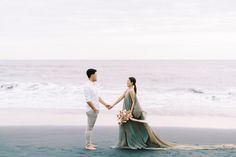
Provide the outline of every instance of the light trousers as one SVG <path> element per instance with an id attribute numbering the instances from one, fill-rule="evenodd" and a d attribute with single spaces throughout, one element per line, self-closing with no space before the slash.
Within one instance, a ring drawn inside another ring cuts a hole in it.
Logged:
<path id="1" fill-rule="evenodd" d="M 86 143 L 86 145 L 92 144 L 92 133 L 95 123 L 97 119 L 98 113 L 97 113 L 93 111 L 88 111 L 87 113 L 86 111 L 87 119 L 87 125 L 85 133 Z"/>

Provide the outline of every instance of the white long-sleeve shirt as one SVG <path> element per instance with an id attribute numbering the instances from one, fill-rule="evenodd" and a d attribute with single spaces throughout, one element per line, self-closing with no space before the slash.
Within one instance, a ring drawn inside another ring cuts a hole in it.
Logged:
<path id="1" fill-rule="evenodd" d="M 99 101 L 99 94 L 98 87 L 96 83 L 89 80 L 84 86 L 84 92 L 85 100 L 86 112 L 91 111 L 93 111 L 91 107 L 86 103 L 90 101 L 91 101 L 96 108 L 98 109 L 100 108 Z"/>

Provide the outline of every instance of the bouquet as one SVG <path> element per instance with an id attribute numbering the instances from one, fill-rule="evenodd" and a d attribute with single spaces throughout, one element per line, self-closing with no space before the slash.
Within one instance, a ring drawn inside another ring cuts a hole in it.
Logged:
<path id="1" fill-rule="evenodd" d="M 132 119 L 132 116 L 131 111 L 121 110 L 123 111 L 119 111 L 119 113 L 117 115 L 118 124 L 120 125 L 127 122 L 131 117 Z"/>

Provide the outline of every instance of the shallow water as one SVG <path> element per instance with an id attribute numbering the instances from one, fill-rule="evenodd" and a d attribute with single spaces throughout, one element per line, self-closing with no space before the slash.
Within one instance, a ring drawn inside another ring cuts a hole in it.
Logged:
<path id="1" fill-rule="evenodd" d="M 111 147 L 116 143 L 118 131 L 116 127 L 96 127 L 94 131 L 94 140 L 98 147 L 97 151 L 86 151 L 84 148 L 84 127 L 71 126 L 63 127 L 50 126 L 24 127 L 19 126 L 15 127 L 0 127 L 0 150 L 1 156 L 8 157 L 33 157 L 31 156 L 38 157 L 78 157 L 101 156 L 107 157 L 114 156 L 148 157 L 163 156 L 168 157 L 172 156 L 181 157 L 189 156 L 216 157 L 221 157 L 223 156 L 232 157 L 236 155 L 236 148 L 220 148 L 200 150 L 184 149 L 171 149 L 149 150 L 134 150 L 112 149 Z M 154 128 L 155 132 L 159 134 L 163 139 L 179 143 L 190 144 L 196 146 L 229 143 L 236 144 L 236 140 L 235 136 L 236 130 L 206 129 L 176 128 Z M 221 136 L 218 136 L 220 132 Z"/>

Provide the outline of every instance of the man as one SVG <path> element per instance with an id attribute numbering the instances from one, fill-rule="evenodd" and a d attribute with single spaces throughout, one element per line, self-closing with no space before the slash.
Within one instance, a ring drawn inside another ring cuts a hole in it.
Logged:
<path id="1" fill-rule="evenodd" d="M 87 73 L 88 81 L 84 87 L 84 94 L 86 102 L 86 108 L 87 122 L 87 126 L 85 134 L 86 140 L 86 142 L 85 149 L 90 150 L 96 150 L 96 145 L 93 144 L 91 140 L 92 131 L 94 127 L 97 117 L 99 113 L 99 102 L 104 105 L 108 110 L 111 106 L 106 103 L 99 95 L 99 94 L 96 83 L 97 79 L 97 70 L 95 69 L 88 69 L 86 73 Z"/>

